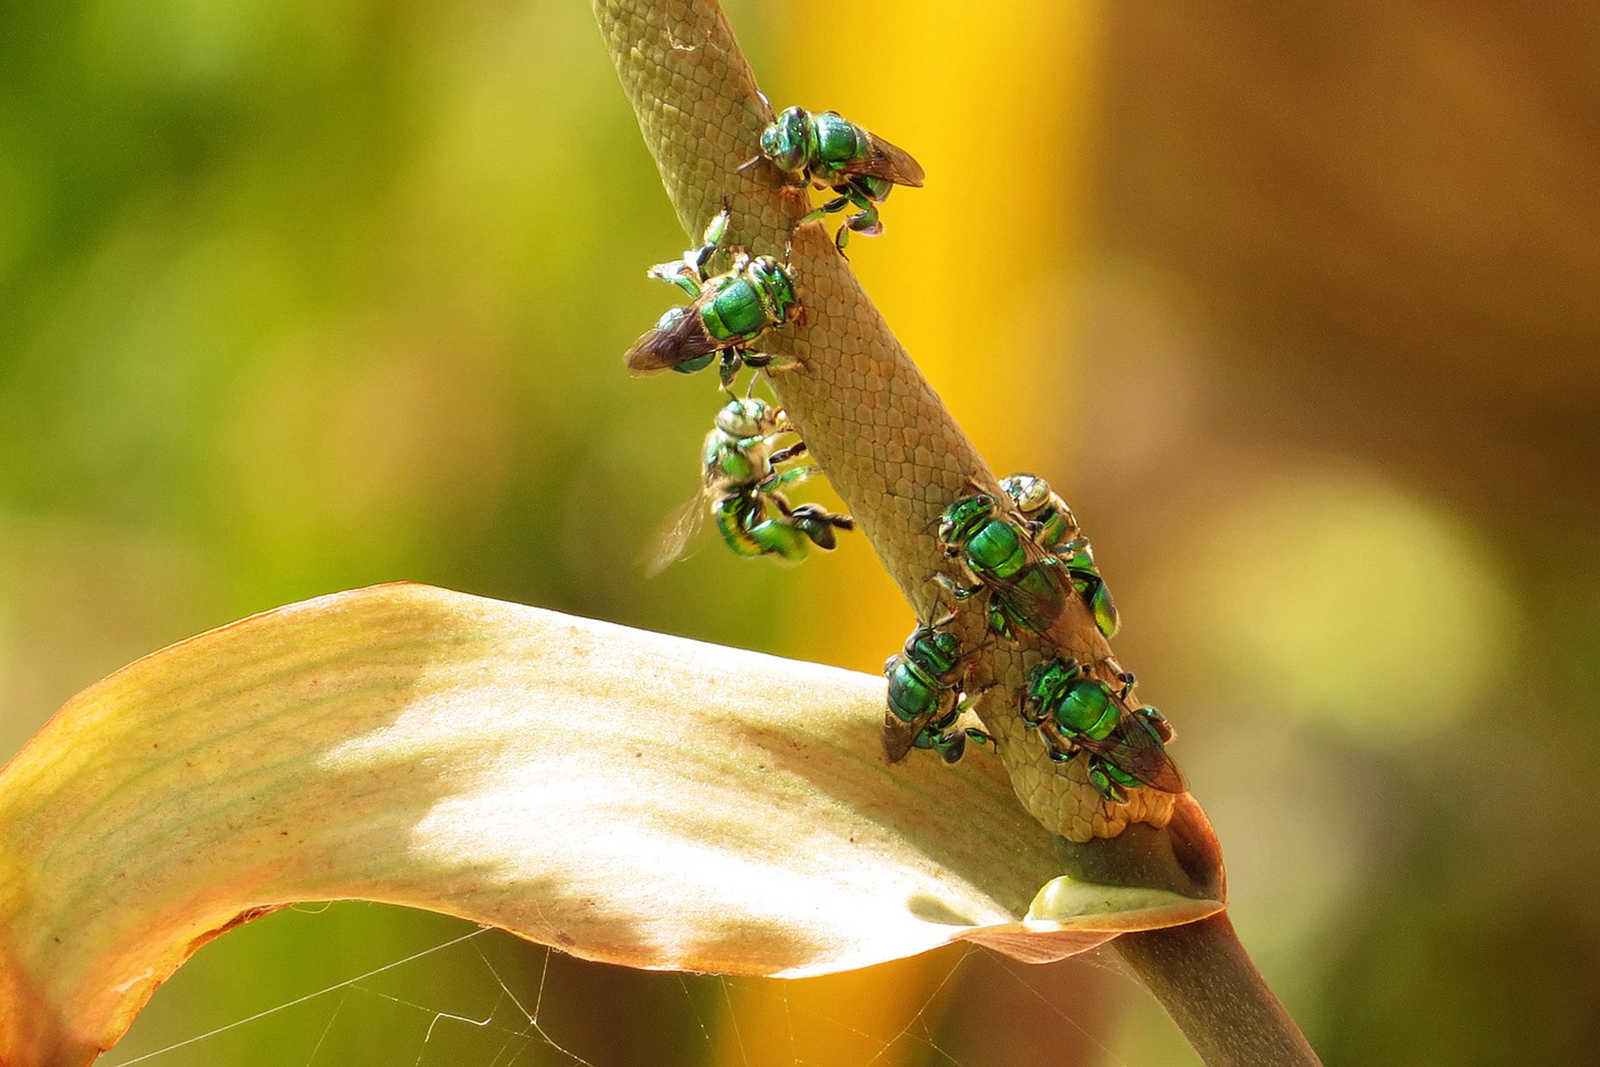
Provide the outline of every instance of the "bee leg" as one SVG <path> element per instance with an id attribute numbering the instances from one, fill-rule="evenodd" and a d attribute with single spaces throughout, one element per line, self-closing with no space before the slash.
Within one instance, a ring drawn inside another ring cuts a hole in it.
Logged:
<path id="1" fill-rule="evenodd" d="M 688 260 L 694 253 L 686 253 L 685 259 L 655 265 L 647 271 L 647 276 L 672 283 L 683 289 L 693 298 L 698 297 L 702 291 L 701 282 L 703 278 L 694 264 Z"/>
<path id="2" fill-rule="evenodd" d="M 805 442 L 799 441 L 773 453 L 769 458 L 769 462 L 773 467 L 805 453 L 807 449 Z"/>
<path id="3" fill-rule="evenodd" d="M 722 210 L 710 220 L 703 234 L 703 242 L 701 251 L 708 253 L 715 250 L 720 244 L 725 234 L 731 215 L 727 197 L 722 199 Z"/>
<path id="4" fill-rule="evenodd" d="M 1088 764 L 1089 781 L 1096 786 L 1106 800 L 1116 803 L 1126 803 L 1127 799 L 1124 789 L 1136 787 L 1141 784 L 1138 779 L 1110 761 L 1098 755 L 1091 755 Z"/>
<path id="5" fill-rule="evenodd" d="M 980 584 L 972 587 L 963 587 L 947 574 L 941 572 L 933 575 L 933 580 L 957 602 L 964 601 L 983 591 L 984 587 Z"/>
<path id="6" fill-rule="evenodd" d="M 738 372 L 744 364 L 742 349 L 735 346 L 723 350 L 719 365 L 719 380 L 724 391 L 731 393 L 731 385 Z"/>
<path id="7" fill-rule="evenodd" d="M 1118 700 L 1126 700 L 1137 683 L 1137 678 L 1133 672 L 1119 670 L 1116 675 L 1118 681 L 1122 684 L 1122 688 L 1118 695 Z"/>
<path id="8" fill-rule="evenodd" d="M 988 628 L 991 633 L 1012 642 L 1016 639 L 1016 627 L 1012 618 L 992 595 L 988 607 Z"/>
<path id="9" fill-rule="evenodd" d="M 968 740 L 979 745 L 991 745 L 995 744 L 994 737 L 981 730 L 974 728 L 965 728 L 964 732 Z"/>
<path id="10" fill-rule="evenodd" d="M 979 699 L 996 687 L 995 682 L 973 691 L 964 693 L 962 699 L 957 703 L 952 712 L 953 715 L 958 715 L 974 706 Z"/>
<path id="11" fill-rule="evenodd" d="M 825 202 L 820 209 L 825 213 L 836 213 L 843 210 L 853 202 L 852 198 L 844 187 L 835 186 L 833 192 L 840 194 Z"/>
<path id="12" fill-rule="evenodd" d="M 964 753 L 967 735 L 960 729 L 937 732 L 928 728 L 924 733 L 928 747 L 937 752 L 947 764 L 953 764 L 959 761 Z"/>
<path id="13" fill-rule="evenodd" d="M 742 537 L 731 537 L 724 530 L 724 538 L 738 554 L 748 556 L 775 555 L 788 562 L 798 562 L 807 556 L 809 531 L 803 529 L 788 516 L 768 517 L 763 506 L 758 503 L 756 507 L 746 509 L 736 517 L 737 527 Z"/>
<path id="14" fill-rule="evenodd" d="M 796 508 L 788 514 L 789 521 L 815 543 L 820 548 L 831 551 L 836 545 L 834 528 L 847 529 L 853 528 L 853 520 L 846 516 L 832 515 L 815 504 L 806 504 Z"/>
<path id="15" fill-rule="evenodd" d="M 856 527 L 852 516 L 827 511 L 819 505 L 813 504 L 806 504 L 793 509 L 790 516 L 812 522 L 825 524 L 831 527 L 843 530 L 852 530 Z"/>
<path id="16" fill-rule="evenodd" d="M 823 219 L 826 215 L 831 214 L 843 209 L 849 203 L 846 198 L 840 197 L 828 201 L 813 210 L 799 220 L 796 226 Z"/>
<path id="17" fill-rule="evenodd" d="M 1136 714 L 1140 715 L 1163 744 L 1171 743 L 1176 736 L 1175 731 L 1163 713 L 1154 707 L 1146 706 L 1135 709 Z"/>
<path id="18" fill-rule="evenodd" d="M 865 236 L 877 236 L 882 233 L 883 227 L 876 208 L 870 204 L 858 204 L 863 210 L 851 216 L 847 220 L 844 228 L 861 234 Z"/>
<path id="19" fill-rule="evenodd" d="M 758 353 L 743 351 L 742 358 L 744 365 L 757 369 L 775 372 L 780 372 L 791 369 L 799 365 L 799 361 L 791 357 L 765 353 Z M 797 315 L 794 321 L 800 321 Z"/>
<path id="20" fill-rule="evenodd" d="M 1102 795 L 1105 800 L 1117 803 L 1126 803 L 1126 796 L 1118 785 L 1111 779 L 1103 762 L 1097 756 L 1091 756 L 1088 763 L 1088 776 L 1090 781 Z"/>
<path id="21" fill-rule="evenodd" d="M 772 499 L 785 515 L 793 514 L 781 494 L 781 490 L 808 478 L 818 470 L 814 465 L 805 465 L 769 475 L 756 484 L 755 491 Z"/>

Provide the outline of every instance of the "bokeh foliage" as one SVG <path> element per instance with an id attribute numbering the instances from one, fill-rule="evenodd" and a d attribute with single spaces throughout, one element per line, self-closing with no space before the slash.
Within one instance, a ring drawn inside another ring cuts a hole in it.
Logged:
<path id="1" fill-rule="evenodd" d="M 1599 87 L 1591 67 L 1600 18 L 1578 5 L 1365 4 L 1318 18 L 1265 5 L 1087 5 L 878 3 L 867 27 L 818 2 L 744 3 L 729 10 L 774 103 L 839 108 L 917 154 L 930 184 L 890 199 L 884 239 L 852 243 L 853 263 L 889 320 L 998 470 L 1034 469 L 1064 489 L 1090 531 L 1128 624 L 1117 650 L 1181 730 L 1178 753 L 1222 836 L 1239 932 L 1328 1063 L 1580 1062 L 1600 1038 L 1594 775 L 1600 683 L 1599 303 Z M 912 621 L 861 541 L 794 571 L 738 562 L 710 545 L 649 582 L 636 565 L 657 527 L 695 486 L 695 447 L 718 401 L 704 379 L 627 380 L 619 353 L 674 297 L 642 270 L 684 246 L 584 4 L 6 0 L 0 21 L 0 752 L 12 752 L 66 696 L 140 653 L 237 616 L 330 590 L 400 577 L 873 671 Z M 594 1062 L 864 1062 L 914 1016 L 959 1063 L 1183 1062 L 1177 1037 L 1138 990 L 1081 964 L 1023 976 L 975 959 L 941 990 L 954 955 L 786 987 L 628 974 L 493 943 L 496 973 L 544 985 L 551 1034 Z M 455 936 L 440 919 L 350 904 L 268 918 L 209 947 L 159 995 L 118 1056 L 174 1042 Z M 466 1037 L 422 1042 L 416 1012 L 367 997 L 169 1055 L 165 1062 L 227 1063 L 473 1061 Z M 484 982 L 483 961 L 456 949 L 427 963 L 440 988 Z M 415 995 L 433 1010 L 481 1014 L 494 990 L 451 1007 L 433 985 Z M 929 1060 L 927 1042 L 899 1040 L 879 1063 Z"/>

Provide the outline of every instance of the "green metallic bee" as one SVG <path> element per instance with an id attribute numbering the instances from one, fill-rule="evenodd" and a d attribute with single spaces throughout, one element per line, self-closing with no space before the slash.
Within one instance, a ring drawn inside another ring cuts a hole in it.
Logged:
<path id="1" fill-rule="evenodd" d="M 790 177 L 832 190 L 837 195 L 801 221 L 808 221 L 854 206 L 859 212 L 848 217 L 836 236 L 837 247 L 844 249 L 851 231 L 874 237 L 883 231 L 877 205 L 885 200 L 896 184 L 917 187 L 923 186 L 924 170 L 909 154 L 831 111 L 813 113 L 797 106 L 784 110 L 760 135 L 761 155 Z"/>
<path id="2" fill-rule="evenodd" d="M 801 441 L 779 448 L 775 439 L 794 432 L 783 412 L 756 397 L 734 398 L 718 412 L 714 429 L 706 436 L 702 456 L 702 488 L 675 516 L 646 570 L 656 574 L 680 555 L 709 511 L 726 543 L 739 555 L 749 557 L 772 555 L 790 563 L 804 559 L 811 544 L 828 551 L 836 546 L 835 530 L 852 530 L 855 524 L 849 516 L 830 513 L 814 503 L 791 507 L 782 490 L 810 476 L 817 468 L 807 465 L 780 470 L 778 466 L 804 454 L 806 445 Z"/>
<path id="3" fill-rule="evenodd" d="M 1095 564 L 1092 547 L 1086 537 L 1082 536 L 1072 511 L 1042 478 L 1029 474 L 1015 474 L 1001 480 L 1000 484 L 1030 527 L 1035 541 L 1048 552 L 1062 560 L 1072 585 L 1089 607 L 1098 629 L 1109 640 L 1119 629 L 1120 621 L 1113 599 Z"/>
<path id="4" fill-rule="evenodd" d="M 1042 550 L 1020 523 L 999 513 L 999 503 L 993 496 L 981 493 L 955 500 L 943 513 L 936 533 L 947 558 L 957 559 L 976 584 L 963 587 L 943 573 L 935 578 L 960 602 L 985 592 L 990 631 L 1014 639 L 1018 632 L 1044 633 L 1062 614 L 1067 596 L 1065 572 L 1060 560 Z"/>
<path id="5" fill-rule="evenodd" d="M 745 350 L 770 328 L 784 325 L 803 311 L 787 268 L 771 256 L 752 257 L 740 250 L 728 271 L 708 278 L 704 271 L 726 232 L 729 216 L 726 209 L 713 218 L 704 232 L 704 245 L 685 253 L 680 260 L 657 264 L 647 274 L 678 285 L 694 299 L 690 305 L 671 308 L 630 348 L 625 358 L 630 372 L 645 373 L 669 369 L 688 374 L 703 368 L 720 355 L 719 375 L 724 388 L 728 388 L 741 366 L 765 367 L 775 358 Z"/>
<path id="6" fill-rule="evenodd" d="M 982 744 L 993 740 L 981 730 L 955 727 L 956 720 L 971 702 L 962 691 L 960 683 L 965 672 L 965 658 L 958 635 L 944 627 L 954 619 L 951 615 L 930 625 L 919 625 L 907 640 L 901 652 L 889 658 L 883 670 L 888 680 L 887 708 L 882 733 L 883 746 L 890 763 L 899 762 L 913 748 L 932 749 L 949 764 L 961 759 L 969 740 Z"/>
<path id="7" fill-rule="evenodd" d="M 1128 711 L 1122 705 L 1131 690 L 1131 676 L 1123 675 L 1123 692 L 1114 696 L 1110 685 L 1088 676 L 1073 658 L 1055 658 L 1034 666 L 1028 673 L 1021 713 L 1025 722 L 1042 731 L 1052 760 L 1063 763 L 1081 749 L 1088 753 L 1088 777 L 1107 801 L 1126 803 L 1125 789 L 1146 786 L 1168 793 L 1180 793 L 1187 790 L 1185 777 L 1164 746 L 1176 736 L 1166 718 L 1154 707 L 1138 707 Z"/>

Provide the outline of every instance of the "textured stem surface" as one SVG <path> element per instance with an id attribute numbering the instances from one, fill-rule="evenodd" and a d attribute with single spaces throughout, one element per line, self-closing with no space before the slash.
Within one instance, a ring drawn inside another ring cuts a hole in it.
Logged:
<path id="1" fill-rule="evenodd" d="M 1322 1063 L 1255 967 L 1237 937 L 1226 911 L 1200 921 L 1159 930 L 1122 935 L 1112 945 L 1153 993 L 1207 1064 L 1231 1067 L 1290 1067 Z"/>

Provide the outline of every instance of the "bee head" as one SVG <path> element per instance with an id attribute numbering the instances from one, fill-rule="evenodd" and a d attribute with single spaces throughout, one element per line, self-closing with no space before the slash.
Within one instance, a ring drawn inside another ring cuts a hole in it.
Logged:
<path id="1" fill-rule="evenodd" d="M 781 418 L 781 413 L 762 399 L 754 397 L 734 398 L 720 410 L 715 420 L 717 429 L 734 438 L 746 438 L 764 436 L 774 432 Z"/>
<path id="2" fill-rule="evenodd" d="M 774 317 L 780 322 L 784 321 L 787 310 L 798 302 L 791 278 L 786 270 L 774 257 L 763 255 L 753 260 L 748 269 L 748 273 L 755 281 L 767 299 Z"/>
<path id="3" fill-rule="evenodd" d="M 1039 510 L 1048 502 L 1052 492 L 1047 482 L 1043 479 L 1030 474 L 1022 473 L 1009 476 L 1001 480 L 1000 486 L 1011 498 L 1018 509 L 1026 514 Z"/>
<path id="4" fill-rule="evenodd" d="M 811 116 L 802 108 L 795 106 L 785 110 L 775 120 L 763 130 L 760 140 L 762 154 L 781 170 L 790 174 L 797 174 L 805 169 L 809 128 L 811 124 Z"/>
<path id="5" fill-rule="evenodd" d="M 939 541 L 946 545 L 965 545 L 993 514 L 996 506 L 995 499 L 986 494 L 977 494 L 954 501 L 941 516 L 937 534 Z"/>

